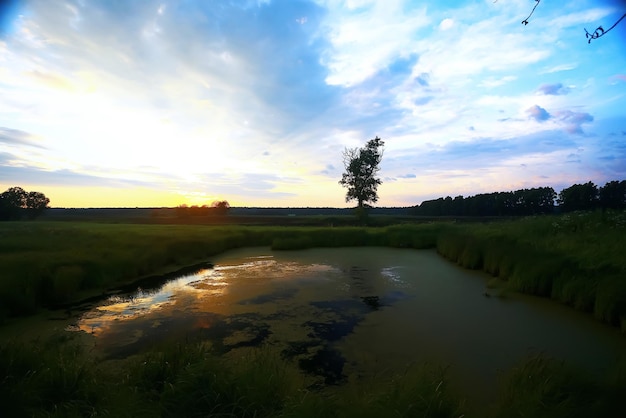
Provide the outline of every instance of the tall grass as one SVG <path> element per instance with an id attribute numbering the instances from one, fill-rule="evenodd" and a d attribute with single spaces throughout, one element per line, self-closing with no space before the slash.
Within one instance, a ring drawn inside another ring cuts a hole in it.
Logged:
<path id="1" fill-rule="evenodd" d="M 122 416 L 133 417 L 203 417 L 208 416 L 231 417 L 425 417 L 429 418 L 476 417 L 492 418 L 509 417 L 622 417 L 626 412 L 623 399 L 626 394 L 626 368 L 623 363 L 610 375 L 599 380 L 556 360 L 540 356 L 526 358 L 511 370 L 503 372 L 498 397 L 490 404 L 468 409 L 463 395 L 451 390 L 446 368 L 430 364 L 414 365 L 401 372 L 391 372 L 366 380 L 362 377 L 340 385 L 311 390 L 309 378 L 299 371 L 294 363 L 284 360 L 270 347 L 255 348 L 229 357 L 217 357 L 205 342 L 188 342 L 154 347 L 149 351 L 121 360 L 100 360 L 76 341 L 62 341 L 68 337 L 55 337 L 38 344 L 10 343 L 0 344 L 0 396 L 3 416 L 20 417 Z"/>
<path id="2" fill-rule="evenodd" d="M 434 245 L 434 228 L 405 227 L 376 228 L 358 227 L 265 227 L 162 225 L 136 225 L 81 223 L 55 223 L 35 222 L 31 223 L 0 223 L 0 265 L 2 269 L 0 280 L 0 322 L 3 317 L 32 314 L 42 307 L 58 306 L 159 271 L 174 270 L 209 258 L 230 249 L 247 246 L 270 246 L 278 251 L 316 247 L 328 247 L 382 245 L 422 248 Z"/>
<path id="3" fill-rule="evenodd" d="M 622 250 L 626 247 L 626 212 L 599 212 L 575 213 L 559 216 L 539 216 L 510 221 L 449 226 L 437 236 L 437 249 L 440 254 L 466 268 L 481 269 L 503 280 L 511 290 L 552 298 L 580 310 L 592 313 L 599 319 L 618 326 L 626 332 L 626 258 Z"/>
<path id="4" fill-rule="evenodd" d="M 500 390 L 500 397 L 497 403 L 493 406 L 490 414 L 495 418 L 524 417 L 577 418 L 598 417 L 620 417 L 626 415 L 626 406 L 623 402 L 623 397 L 626 393 L 623 364 L 619 366 L 618 372 L 601 381 L 595 380 L 583 372 L 554 359 L 537 355 L 524 360 L 505 375 Z"/>

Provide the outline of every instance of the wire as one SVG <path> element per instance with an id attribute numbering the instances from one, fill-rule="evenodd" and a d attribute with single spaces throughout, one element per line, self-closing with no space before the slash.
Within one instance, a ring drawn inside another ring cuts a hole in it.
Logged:
<path id="1" fill-rule="evenodd" d="M 585 28 L 586 39 L 587 37 L 588 40 L 589 45 L 593 39 L 597 39 L 603 36 L 610 31 L 626 17 L 626 13 L 624 13 L 609 29 L 605 30 L 600 25 L 593 33 L 589 33 Z"/>
<path id="2" fill-rule="evenodd" d="M 535 0 L 536 2 L 536 3 L 528 17 L 521 22 L 522 24 L 527 25 L 529 24 L 528 20 L 533 14 L 536 8 L 539 4 L 541 0 Z"/>

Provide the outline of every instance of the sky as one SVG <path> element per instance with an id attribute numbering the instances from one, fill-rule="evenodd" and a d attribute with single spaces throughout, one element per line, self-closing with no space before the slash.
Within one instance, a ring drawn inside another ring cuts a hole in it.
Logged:
<path id="1" fill-rule="evenodd" d="M 626 11 L 626 2 L 615 0 L 538 1 L 534 0 L 210 0 L 0 0 L 0 192 L 14 186 L 46 194 L 52 207 L 165 207 L 208 204 L 225 199 L 233 206 L 298 207 L 354 207 L 356 202 L 345 202 L 346 190 L 338 184 L 344 169 L 341 153 L 347 148 L 361 147 L 376 135 L 385 141 L 377 206 L 412 206 L 433 198 L 550 186 L 557 190 L 590 180 L 600 186 L 611 180 L 626 180 L 626 19 L 603 36 L 589 43 L 584 32 L 610 28 Z M 521 23 L 537 5 L 526 26 Z"/>

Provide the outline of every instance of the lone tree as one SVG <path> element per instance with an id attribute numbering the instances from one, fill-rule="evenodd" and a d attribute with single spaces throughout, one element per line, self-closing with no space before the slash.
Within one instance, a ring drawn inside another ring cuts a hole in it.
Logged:
<path id="1" fill-rule="evenodd" d="M 229 210 L 230 209 L 230 205 L 228 201 L 224 200 L 222 201 L 214 201 L 211 205 L 211 207 L 213 211 L 213 213 L 219 216 L 225 216 Z"/>
<path id="2" fill-rule="evenodd" d="M 339 182 L 342 186 L 347 188 L 346 199 L 346 203 L 355 199 L 358 203 L 357 210 L 359 214 L 363 214 L 364 206 L 368 202 L 376 203 L 378 199 L 377 188 L 383 182 L 375 176 L 379 170 L 379 165 L 382 159 L 384 142 L 378 136 L 376 138 L 369 140 L 363 148 L 345 149 L 343 155 L 343 162 L 346 171 Z"/>

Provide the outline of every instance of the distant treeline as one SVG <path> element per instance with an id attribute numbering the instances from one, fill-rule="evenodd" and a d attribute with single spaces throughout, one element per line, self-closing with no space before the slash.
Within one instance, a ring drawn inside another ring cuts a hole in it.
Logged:
<path id="1" fill-rule="evenodd" d="M 532 188 L 506 192 L 499 192 L 480 194 L 464 198 L 463 196 L 441 198 L 425 201 L 411 209 L 411 214 L 421 216 L 510 216 L 543 214 L 581 210 L 589 210 L 598 208 L 609 209 L 626 209 L 626 180 L 612 181 L 599 188 L 592 181 L 584 184 L 575 184 L 563 190 L 557 195 L 553 188 L 549 187 Z"/>

